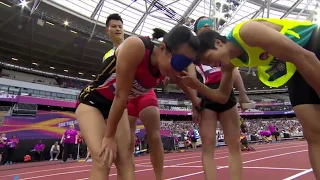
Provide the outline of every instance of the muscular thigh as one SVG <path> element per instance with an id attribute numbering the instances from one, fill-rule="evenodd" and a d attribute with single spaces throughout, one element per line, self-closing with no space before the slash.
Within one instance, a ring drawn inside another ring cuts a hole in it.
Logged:
<path id="1" fill-rule="evenodd" d="M 158 106 L 158 102 L 155 94 L 154 91 L 151 91 L 143 97 L 141 99 L 138 106 L 139 114 L 140 119 L 145 127 L 148 134 L 151 135 L 150 133 L 159 133 L 160 131 L 160 114 Z"/>
<path id="2" fill-rule="evenodd" d="M 125 110 L 122 116 L 118 125 L 116 133 L 116 137 L 118 149 L 118 151 L 120 154 L 121 156 L 121 151 L 123 150 L 127 150 L 130 146 L 131 141 L 131 137 L 129 121 L 128 117 L 127 110 Z M 123 151 L 126 152 L 128 151 Z"/>
<path id="3" fill-rule="evenodd" d="M 100 150 L 103 137 L 104 137 L 106 127 L 106 123 L 104 118 L 100 111 L 97 109 L 93 107 L 84 104 L 80 104 L 77 109 L 76 112 L 76 116 L 81 132 L 86 140 L 86 142 L 88 146 L 91 151 L 93 158 L 98 158 L 98 154 Z"/>
<path id="4" fill-rule="evenodd" d="M 320 105 L 306 104 L 302 105 L 295 106 L 294 108 L 293 108 L 297 117 L 303 128 L 304 135 L 308 137 L 318 137 L 318 136 L 320 133 Z"/>
<path id="5" fill-rule="evenodd" d="M 211 143 L 215 143 L 216 137 L 217 116 L 217 113 L 208 109 L 204 109 L 201 113 L 201 119 L 199 123 L 199 130 L 202 142 L 203 143 L 207 143 L 205 142 Z M 212 141 L 214 142 L 211 142 Z"/>
<path id="6" fill-rule="evenodd" d="M 225 139 L 228 145 L 228 141 L 235 141 L 239 142 L 240 134 L 240 123 L 238 111 L 236 106 L 234 106 L 234 107 L 228 110 L 221 113 L 220 112 L 218 117 L 222 127 L 224 133 Z"/>

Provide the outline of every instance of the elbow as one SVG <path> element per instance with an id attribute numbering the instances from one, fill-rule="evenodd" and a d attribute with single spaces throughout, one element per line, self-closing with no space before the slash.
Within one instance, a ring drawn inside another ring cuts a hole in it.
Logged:
<path id="1" fill-rule="evenodd" d="M 311 51 L 305 50 L 302 50 L 304 51 L 299 54 L 300 55 L 295 55 L 295 56 L 291 58 L 293 59 L 292 62 L 293 64 L 297 66 L 297 65 L 306 63 L 313 59 L 317 59 L 317 57 L 315 53 Z"/>
<path id="2" fill-rule="evenodd" d="M 222 104 L 226 104 L 228 102 L 230 95 L 230 93 L 228 94 L 220 90 L 218 91 L 220 91 L 218 101 L 218 103 Z"/>
<path id="3" fill-rule="evenodd" d="M 228 102 L 229 98 L 229 96 L 223 95 L 222 94 L 219 100 L 219 103 L 222 104 L 226 104 Z"/>

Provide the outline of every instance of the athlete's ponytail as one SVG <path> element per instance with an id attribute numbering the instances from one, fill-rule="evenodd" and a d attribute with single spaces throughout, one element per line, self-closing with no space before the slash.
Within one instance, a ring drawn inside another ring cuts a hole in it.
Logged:
<path id="1" fill-rule="evenodd" d="M 154 28 L 153 30 L 152 39 L 159 39 L 164 37 L 167 33 L 167 32 L 159 28 Z"/>

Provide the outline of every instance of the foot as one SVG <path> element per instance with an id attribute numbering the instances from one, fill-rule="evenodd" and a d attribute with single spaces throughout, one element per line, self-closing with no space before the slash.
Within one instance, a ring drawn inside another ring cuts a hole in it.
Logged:
<path id="1" fill-rule="evenodd" d="M 50 160 L 51 161 L 53 161 L 52 157 Z"/>
<path id="2" fill-rule="evenodd" d="M 59 159 L 55 158 L 54 160 L 57 161 Z"/>

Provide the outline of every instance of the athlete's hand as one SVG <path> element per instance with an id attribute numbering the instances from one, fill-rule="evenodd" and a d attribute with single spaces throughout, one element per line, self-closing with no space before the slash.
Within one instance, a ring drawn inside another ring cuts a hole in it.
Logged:
<path id="1" fill-rule="evenodd" d="M 228 64 L 222 64 L 221 69 L 222 71 L 227 72 L 232 72 L 234 70 L 235 66 L 234 66 L 230 63 Z"/>
<path id="2" fill-rule="evenodd" d="M 164 86 L 167 86 L 169 84 L 170 80 L 170 78 L 169 77 L 165 77 L 163 81 Z"/>
<path id="3" fill-rule="evenodd" d="M 197 89 L 198 87 L 202 85 L 201 83 L 196 77 L 192 76 L 185 71 L 184 71 L 182 73 L 181 71 L 181 75 L 180 78 L 185 85 L 193 89 Z"/>
<path id="4" fill-rule="evenodd" d="M 249 99 L 250 98 L 246 95 L 248 94 L 240 94 L 239 97 L 239 104 L 242 111 L 244 111 L 248 109 L 251 109 L 255 107 L 255 103 Z M 245 106 L 245 104 L 249 104 L 250 107 Z"/>
<path id="5" fill-rule="evenodd" d="M 100 158 L 102 158 L 102 165 L 108 165 L 106 166 L 111 167 L 112 163 L 116 160 L 117 154 L 117 145 L 114 137 L 109 137 L 111 138 L 105 137 L 104 137 L 102 141 L 101 149 L 99 153 Z"/>

